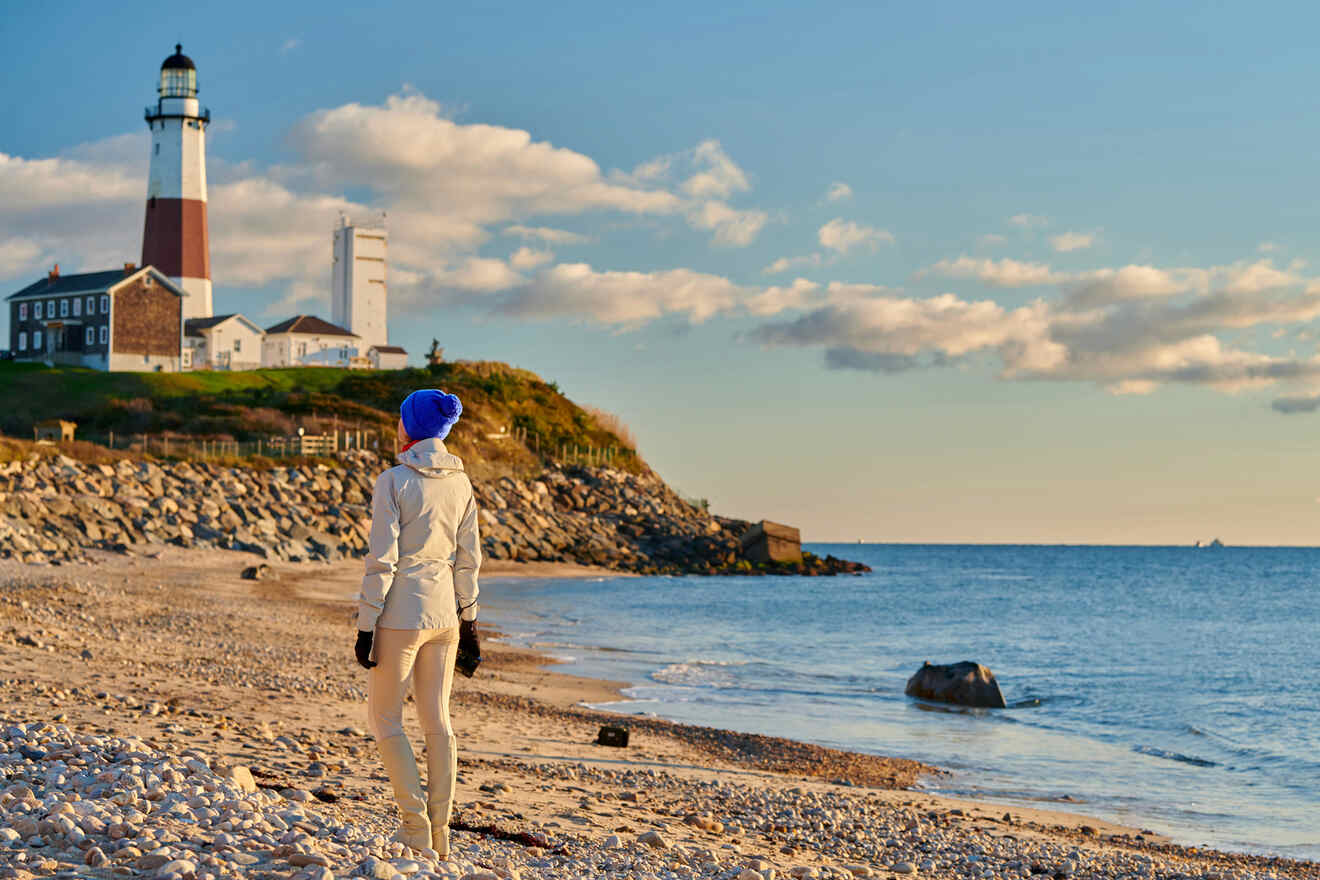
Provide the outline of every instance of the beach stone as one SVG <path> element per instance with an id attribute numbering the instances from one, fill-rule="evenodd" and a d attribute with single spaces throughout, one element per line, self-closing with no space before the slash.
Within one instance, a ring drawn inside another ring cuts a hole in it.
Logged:
<path id="1" fill-rule="evenodd" d="M 107 864 L 109 860 L 103 850 L 96 846 L 92 846 L 85 854 L 84 859 L 84 863 L 90 867 L 99 867 Z"/>
<path id="2" fill-rule="evenodd" d="M 891 869 L 895 874 L 914 874 L 916 870 L 915 866 L 910 862 L 902 861 L 893 865 Z"/>
<path id="3" fill-rule="evenodd" d="M 659 831 L 652 830 L 639 835 L 638 842 L 656 849 L 663 850 L 668 850 L 671 844 L 661 835 Z"/>
<path id="4" fill-rule="evenodd" d="M 329 858 L 322 853 L 312 852 L 296 852 L 289 855 L 287 861 L 292 865 L 298 867 L 304 867 L 312 865 L 329 866 L 330 862 Z"/>
<path id="5" fill-rule="evenodd" d="M 177 875 L 186 877 L 196 874 L 196 866 L 192 861 L 185 859 L 176 859 L 164 863 L 157 869 L 157 876 Z"/>
<path id="6" fill-rule="evenodd" d="M 994 675 L 986 666 L 970 661 L 944 665 L 935 665 L 927 662 L 908 680 L 905 690 L 905 695 L 921 699 L 971 707 L 992 708 L 1006 708 L 1006 703 Z"/>
<path id="7" fill-rule="evenodd" d="M 20 834 L 12 828 L 0 828 L 0 845 L 8 845 L 19 841 L 21 838 Z"/>
<path id="8" fill-rule="evenodd" d="M 360 875 L 378 880 L 390 880 L 396 873 L 394 866 L 388 862 L 373 857 L 369 857 L 360 864 L 358 871 Z"/>
<path id="9" fill-rule="evenodd" d="M 750 868 L 744 868 L 737 876 L 736 880 L 765 880 L 761 873 Z"/>

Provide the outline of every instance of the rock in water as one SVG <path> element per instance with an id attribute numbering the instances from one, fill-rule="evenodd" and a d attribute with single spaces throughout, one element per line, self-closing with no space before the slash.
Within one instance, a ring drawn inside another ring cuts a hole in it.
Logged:
<path id="1" fill-rule="evenodd" d="M 946 665 L 933 665 L 926 661 L 921 669 L 908 680 L 905 691 L 906 695 L 921 699 L 972 707 L 1006 708 L 1006 703 L 994 675 L 986 666 L 970 661 Z"/>

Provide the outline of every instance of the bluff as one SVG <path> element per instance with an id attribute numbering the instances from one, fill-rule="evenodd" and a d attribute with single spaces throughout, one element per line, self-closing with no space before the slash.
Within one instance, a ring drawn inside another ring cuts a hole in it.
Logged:
<path id="1" fill-rule="evenodd" d="M 265 468 L 223 466 L 203 461 L 157 461 L 126 456 L 97 463 L 80 461 L 67 455 L 31 453 L 0 466 L 0 556 L 34 563 L 76 561 L 90 548 L 135 552 L 163 544 L 227 548 L 290 561 L 340 559 L 365 553 L 370 523 L 370 494 L 376 477 L 389 463 L 369 451 L 343 452 L 332 461 Z M 480 508 L 483 549 L 488 558 L 574 562 L 639 573 L 795 573 L 828 574 L 866 570 L 863 565 L 805 554 L 801 564 L 754 564 L 739 556 L 739 540 L 749 523 L 712 515 L 681 498 L 649 469 L 626 470 L 597 467 L 550 467 L 532 480 L 508 475 L 474 482 Z"/>

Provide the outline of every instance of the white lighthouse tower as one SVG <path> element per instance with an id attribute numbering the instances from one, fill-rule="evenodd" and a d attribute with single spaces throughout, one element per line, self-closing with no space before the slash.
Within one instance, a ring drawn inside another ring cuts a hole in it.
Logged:
<path id="1" fill-rule="evenodd" d="M 188 293 L 183 305 L 183 318 L 205 318 L 213 315 L 209 259 L 205 157 L 205 128 L 210 122 L 210 112 L 198 105 L 196 67 L 176 43 L 176 52 L 161 64 L 157 105 L 146 109 L 145 118 L 153 135 L 141 264 L 154 266 Z"/>
<path id="2" fill-rule="evenodd" d="M 387 309 L 387 232 L 383 219 L 377 223 L 356 225 L 341 214 L 340 225 L 334 230 L 332 273 L 332 322 L 360 336 L 364 351 L 374 346 L 388 346 Z"/>

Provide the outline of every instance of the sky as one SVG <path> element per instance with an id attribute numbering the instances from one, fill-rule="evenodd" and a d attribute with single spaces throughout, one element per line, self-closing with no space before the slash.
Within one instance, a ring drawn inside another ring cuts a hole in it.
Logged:
<path id="1" fill-rule="evenodd" d="M 928 542 L 1315 544 L 1320 536 L 1320 353 L 1315 335 L 1320 312 L 1314 44 L 1320 9 L 1308 4 L 956 4 L 686 3 L 385 3 L 348 9 L 239 1 L 226 4 L 25 4 L 0 20 L 0 291 L 18 291 L 58 262 L 63 273 L 107 268 L 140 258 L 149 140 L 142 114 L 175 41 L 196 63 L 207 129 L 211 263 L 216 312 L 240 311 L 265 326 L 299 312 L 329 317 L 331 234 L 341 212 L 361 220 L 385 214 L 390 236 L 390 340 L 419 362 L 433 337 L 452 359 L 500 360 L 541 373 L 578 401 L 616 413 L 638 436 L 643 455 L 673 486 L 724 514 L 797 524 L 808 541 Z"/>

